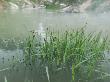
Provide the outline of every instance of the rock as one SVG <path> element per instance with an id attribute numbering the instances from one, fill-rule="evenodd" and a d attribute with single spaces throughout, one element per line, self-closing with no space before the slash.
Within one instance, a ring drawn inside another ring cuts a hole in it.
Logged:
<path id="1" fill-rule="evenodd" d="M 64 8 L 60 11 L 62 12 L 71 13 L 79 13 L 80 11 L 77 7 L 69 6 Z"/>
<path id="2" fill-rule="evenodd" d="M 80 13 L 81 11 L 80 12 L 79 8 L 74 8 L 72 12 L 75 13 Z"/>
<path id="3" fill-rule="evenodd" d="M 71 13 L 73 10 L 72 6 L 69 6 L 64 8 L 63 7 L 62 12 L 66 12 L 69 13 L 67 12 Z"/>
<path id="4" fill-rule="evenodd" d="M 1 4 L 0 6 L 0 10 L 3 10 L 3 6 Z"/>
<path id="5" fill-rule="evenodd" d="M 29 5 L 33 5 L 32 4 L 30 1 L 26 0 L 24 0 L 25 3 Z"/>
<path id="6" fill-rule="evenodd" d="M 15 4 L 11 2 L 9 2 L 10 9 L 19 9 L 19 7 Z"/>
<path id="7" fill-rule="evenodd" d="M 67 6 L 67 5 L 62 3 L 61 5 L 60 3 L 60 7 L 63 8 Z"/>
<path id="8" fill-rule="evenodd" d="M 85 12 L 88 8 L 89 7 L 91 6 L 92 0 L 88 0 L 81 5 L 79 7 L 80 12 Z"/>
<path id="9" fill-rule="evenodd" d="M 3 3 L 4 2 L 0 1 L 0 10 L 3 9 Z"/>
<path id="10" fill-rule="evenodd" d="M 41 5 L 36 8 L 38 8 L 43 9 L 41 8 L 46 8 L 46 6 L 45 5 Z"/>

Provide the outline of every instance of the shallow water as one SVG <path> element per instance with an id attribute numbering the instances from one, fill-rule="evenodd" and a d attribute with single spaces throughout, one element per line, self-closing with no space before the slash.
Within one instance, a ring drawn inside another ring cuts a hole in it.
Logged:
<path id="1" fill-rule="evenodd" d="M 26 9 L 22 10 L 8 11 L 0 12 L 0 39 L 14 39 L 12 38 L 19 39 L 19 38 L 21 39 L 25 38 L 28 34 L 28 32 L 32 30 L 36 30 L 40 32 L 40 33 L 44 33 L 46 29 L 46 28 L 50 28 L 52 30 L 63 32 L 63 31 L 74 28 L 78 28 L 86 25 L 87 31 L 88 32 L 97 31 L 95 32 L 104 31 L 103 34 L 110 34 L 110 25 L 109 20 L 110 22 L 109 16 L 110 18 L 110 13 L 103 13 L 99 14 L 93 13 L 76 13 L 78 14 L 72 13 L 62 13 L 44 10 L 44 9 L 39 10 L 35 9 Z M 5 78 L 6 80 L 7 78 L 8 82 L 28 82 L 28 80 L 32 82 L 48 82 L 48 77 L 47 79 L 45 68 L 41 68 L 44 70 L 39 70 L 42 69 L 38 67 L 28 68 L 22 63 L 23 55 L 22 57 L 23 53 L 22 50 L 20 50 L 16 48 L 11 50 L 9 46 L 8 49 L 5 47 L 0 49 L 0 82 L 4 82 Z M 59 72 L 54 72 L 54 73 L 49 70 L 50 72 L 50 82 L 70 82 L 72 78 L 71 77 L 71 72 L 65 69 Z M 109 58 L 107 61 L 102 63 L 103 72 L 110 73 L 110 66 Z M 109 82 L 110 81 L 110 77 L 106 77 L 109 78 L 105 80 L 105 82 Z M 104 80 L 98 80 L 95 82 L 104 82 Z M 15 61 L 20 61 L 21 63 L 19 64 L 14 62 L 17 62 Z M 109 54 L 106 55 L 109 56 Z M 13 62 L 14 63 L 14 67 L 13 64 Z M 41 29 L 43 30 L 40 30 Z"/>

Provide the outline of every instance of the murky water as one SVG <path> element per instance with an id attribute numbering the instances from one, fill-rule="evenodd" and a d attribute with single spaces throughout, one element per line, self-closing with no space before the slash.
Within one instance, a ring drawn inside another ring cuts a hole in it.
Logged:
<path id="1" fill-rule="evenodd" d="M 22 39 L 27 36 L 29 31 L 33 30 L 37 30 L 41 29 L 45 31 L 46 28 L 50 28 L 52 30 L 58 31 L 58 30 L 62 32 L 66 30 L 74 28 L 78 28 L 86 25 L 87 30 L 88 32 L 95 31 L 103 31 L 105 35 L 106 34 L 110 34 L 110 21 L 109 16 L 110 18 L 110 13 L 103 13 L 99 14 L 93 13 L 81 13 L 77 14 L 73 13 L 62 13 L 49 11 L 45 10 L 29 9 L 24 9 L 26 10 L 8 11 L 0 12 L 0 39 L 11 39 L 15 38 L 18 39 Z M 13 49 L 10 50 L 10 46 L 8 50 L 4 47 L 5 48 L 0 49 L 0 82 L 4 82 L 6 78 L 8 81 L 9 82 L 48 82 L 48 79 L 46 75 L 46 71 L 44 71 L 40 70 L 41 68 L 35 67 L 33 67 L 33 69 L 24 67 L 24 64 L 16 64 L 16 61 L 21 61 L 21 59 L 23 59 L 22 53 L 23 54 L 22 50 L 18 50 L 17 48 Z M 67 70 L 61 70 L 63 71 L 52 73 L 50 71 L 50 82 L 70 82 L 71 80 L 71 72 Z M 103 65 L 104 72 L 110 73 L 110 64 L 109 59 Z M 110 81 L 110 77 L 108 76 L 106 81 L 105 82 L 109 82 Z M 104 81 L 99 80 L 99 82 L 104 82 Z M 44 28 L 40 28 L 41 25 Z M 16 66 L 13 66 L 13 62 L 14 64 Z M 46 70 L 45 69 L 45 68 L 42 68 L 42 69 Z M 36 70 L 37 68 L 38 70 Z M 108 57 L 108 54 L 107 55 Z M 10 68 L 11 67 L 13 68 Z"/>

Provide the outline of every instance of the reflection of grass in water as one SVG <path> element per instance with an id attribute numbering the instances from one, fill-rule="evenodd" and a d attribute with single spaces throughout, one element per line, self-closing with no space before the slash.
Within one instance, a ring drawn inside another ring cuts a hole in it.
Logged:
<path id="1" fill-rule="evenodd" d="M 38 35 L 33 34 L 29 36 L 26 40 L 25 49 L 24 48 L 25 54 L 25 59 L 26 63 L 35 63 L 36 59 L 40 59 L 41 63 L 45 66 L 45 65 L 49 67 L 49 68 L 52 67 L 54 68 L 51 68 L 58 71 L 60 69 L 67 68 L 71 69 L 72 67 L 72 78 L 77 82 L 79 79 L 83 81 L 82 79 L 86 79 L 87 80 L 91 77 L 94 72 L 96 64 L 101 60 L 103 60 L 104 56 L 104 51 L 107 50 L 108 46 L 108 41 L 107 37 L 101 37 L 101 32 L 100 32 L 97 34 L 90 33 L 88 34 L 85 33 L 84 28 L 80 28 L 82 29 L 71 31 L 67 31 L 62 34 L 51 32 L 49 32 L 45 35 L 47 35 L 42 44 L 41 41 L 39 41 Z"/>

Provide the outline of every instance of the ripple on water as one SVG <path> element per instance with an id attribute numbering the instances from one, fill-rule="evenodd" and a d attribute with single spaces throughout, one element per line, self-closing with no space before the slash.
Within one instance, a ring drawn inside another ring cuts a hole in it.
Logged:
<path id="1" fill-rule="evenodd" d="M 13 61 L 18 61 L 23 58 L 23 51 L 21 50 L 16 50 L 10 51 L 12 50 L 6 50 L 0 49 L 0 70 L 2 67 L 2 69 L 7 67 L 11 65 L 13 63 L 15 62 Z"/>

